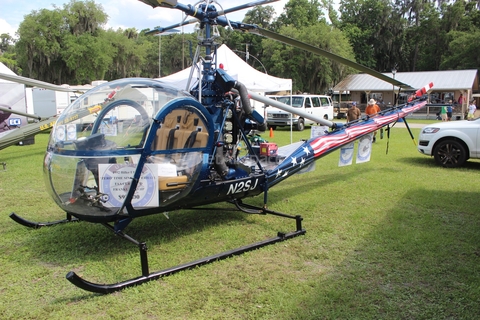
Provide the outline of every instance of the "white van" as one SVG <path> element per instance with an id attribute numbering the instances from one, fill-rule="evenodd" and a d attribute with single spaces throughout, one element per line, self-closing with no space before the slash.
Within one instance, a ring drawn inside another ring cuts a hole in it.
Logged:
<path id="1" fill-rule="evenodd" d="M 322 95 L 301 94 L 301 95 L 296 94 L 291 96 L 276 96 L 276 100 L 285 104 L 301 110 L 307 113 L 309 113 L 319 118 L 323 118 L 329 120 L 333 120 L 334 113 L 332 100 L 330 96 Z M 292 124 L 295 129 L 299 131 L 304 130 L 306 124 L 315 124 L 313 120 L 305 119 L 297 115 L 269 106 L 266 110 L 266 117 L 268 126 L 274 129 L 278 126 L 289 126 Z"/>

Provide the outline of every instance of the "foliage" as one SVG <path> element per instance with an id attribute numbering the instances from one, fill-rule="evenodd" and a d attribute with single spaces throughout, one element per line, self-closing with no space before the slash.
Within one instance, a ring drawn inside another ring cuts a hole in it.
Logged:
<path id="1" fill-rule="evenodd" d="M 462 69 L 465 64 L 454 58 L 450 57 L 454 52 L 450 49 L 452 36 L 448 34 L 457 31 L 473 32 L 479 29 L 479 8 L 476 1 L 429 1 L 353 0 L 341 0 L 340 5 L 340 21 L 336 23 L 346 34 L 355 50 L 356 61 L 377 70 L 389 72 L 394 65 L 400 71 L 424 71 L 444 69 Z M 465 60 L 475 58 L 469 55 Z M 479 68 L 477 64 L 474 68 Z"/>
<path id="2" fill-rule="evenodd" d="M 7 66 L 9 69 L 16 73 L 21 73 L 21 69 L 18 67 L 17 62 L 15 58 L 15 54 L 13 53 L 2 53 L 4 54 L 0 55 L 0 62 Z"/>
<path id="3" fill-rule="evenodd" d="M 444 58 L 441 65 L 441 69 L 450 69 L 450 66 L 456 66 L 462 69 L 477 69 L 480 65 L 480 29 L 472 33 L 468 32 L 450 32 L 448 36 L 450 40 L 447 50 L 446 49 L 447 54 Z"/>
<path id="4" fill-rule="evenodd" d="M 306 91 L 310 93 L 324 93 L 332 83 L 337 83 L 348 74 L 354 72 L 350 68 L 326 58 L 286 45 L 267 39 L 263 39 L 264 55 L 269 57 L 267 65 L 275 74 L 283 77 L 292 78 L 294 90 Z M 299 29 L 292 27 L 283 27 L 280 31 L 282 34 L 310 44 L 348 59 L 353 60 L 354 56 L 353 51 L 348 43 L 339 30 L 332 28 L 324 23 L 320 22 L 314 25 Z"/>
<path id="5" fill-rule="evenodd" d="M 321 21 L 324 21 L 323 14 L 321 10 L 322 6 L 317 0 L 289 0 L 285 6 L 284 11 L 277 20 L 275 24 L 279 27 L 284 26 L 292 26 L 297 28 L 301 28 L 309 26 L 314 25 Z"/>
<path id="6" fill-rule="evenodd" d="M 11 51 L 12 48 L 14 48 L 14 42 L 15 42 L 12 36 L 8 34 L 4 33 L 2 34 L 0 34 L 0 55 L 5 52 Z"/>
<path id="7" fill-rule="evenodd" d="M 58 84 L 67 83 L 67 76 L 62 73 L 65 71 L 65 62 L 61 60 L 62 50 L 61 46 L 63 37 L 65 36 L 67 31 L 63 22 L 64 14 L 58 9 L 53 11 L 42 9 L 43 10 L 33 12 L 25 17 L 25 19 L 20 25 L 18 30 L 19 38 L 16 47 L 17 58 L 24 71 L 26 76 L 47 81 Z"/>
<path id="8" fill-rule="evenodd" d="M 349 58 L 380 72 L 390 72 L 394 66 L 399 72 L 471 68 L 478 68 L 477 46 L 480 27 L 480 10 L 477 1 L 463 0 L 434 1 L 372 0 L 341 0 L 338 12 L 333 9 L 334 0 L 289 0 L 277 18 L 272 6 L 256 6 L 246 13 L 244 22 L 260 26 L 312 44 Z M 163 76 L 179 71 L 192 63 L 190 45 L 197 43 L 197 34 L 170 35 L 159 38 L 133 28 L 113 30 L 105 28 L 108 16 L 103 7 L 90 0 L 72 0 L 61 8 L 35 11 L 25 17 L 19 28 L 17 41 L 8 35 L 0 35 L 0 59 L 16 72 L 28 77 L 59 84 L 65 83 L 78 84 L 98 80 L 111 80 L 123 77 L 158 77 L 160 71 Z M 257 70 L 276 76 L 293 78 L 296 91 L 324 92 L 339 82 L 346 75 L 352 71 L 301 51 L 271 42 L 253 34 L 234 31 L 220 27 L 220 36 L 216 42 L 226 44 Z M 162 62 L 159 66 L 160 50 Z"/>
<path id="9" fill-rule="evenodd" d="M 245 15 L 243 22 L 250 24 L 255 24 L 263 28 L 269 28 L 274 20 L 275 10 L 273 6 L 268 5 L 266 6 L 258 6 L 248 11 Z"/>
<path id="10" fill-rule="evenodd" d="M 390 24 L 392 16 L 392 9 L 389 5 L 388 0 L 363 0 L 357 1 L 343 0 L 340 2 L 341 24 L 341 30 L 345 32 L 350 41 L 355 53 L 356 61 L 361 64 L 376 70 L 384 70 L 380 63 L 386 59 L 378 60 L 379 55 L 384 55 L 391 56 L 393 51 L 392 42 L 397 36 L 395 29 L 390 29 Z M 397 26 L 402 28 L 397 19 L 392 25 L 393 27 Z"/>

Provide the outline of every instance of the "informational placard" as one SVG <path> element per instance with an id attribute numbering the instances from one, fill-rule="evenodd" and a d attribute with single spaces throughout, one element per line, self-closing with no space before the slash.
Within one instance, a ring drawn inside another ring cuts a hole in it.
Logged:
<path id="1" fill-rule="evenodd" d="M 100 126 L 99 131 L 100 129 L 100 133 L 102 133 L 106 136 L 117 136 L 117 124 L 115 123 L 107 123 L 103 122 Z"/>
<path id="2" fill-rule="evenodd" d="M 177 170 L 176 165 L 167 163 L 163 163 L 165 164 L 159 164 L 157 165 L 158 175 L 160 177 L 176 177 L 177 175 Z"/>
<path id="3" fill-rule="evenodd" d="M 67 124 L 66 128 L 67 134 L 67 140 L 72 141 L 77 140 L 77 135 L 76 124 Z"/>
<path id="4" fill-rule="evenodd" d="M 136 164 L 99 164 L 100 192 L 107 195 L 108 201 L 103 204 L 107 207 L 119 207 L 123 204 L 131 185 L 136 168 Z M 132 199 L 132 206 L 135 208 L 155 207 L 159 205 L 158 173 L 156 164 L 145 164 L 142 171 L 138 184 Z"/>
<path id="5" fill-rule="evenodd" d="M 56 140 L 59 141 L 65 141 L 66 135 L 66 130 L 65 125 L 58 125 L 54 128 L 55 136 Z"/>
<path id="6" fill-rule="evenodd" d="M 311 126 L 311 137 L 309 138 L 313 138 L 325 135 L 327 132 L 328 134 L 329 127 L 327 126 Z"/>
<path id="7" fill-rule="evenodd" d="M 356 163 L 362 163 L 370 161 L 371 154 L 372 148 L 372 143 L 373 133 L 371 133 L 361 137 L 358 141 L 358 147 L 357 154 Z"/>
<path id="8" fill-rule="evenodd" d="M 60 124 L 56 125 L 54 130 L 55 134 L 56 140 L 61 141 L 66 141 L 64 140 L 73 141 L 77 139 L 76 124 L 58 125 Z"/>
<path id="9" fill-rule="evenodd" d="M 339 162 L 338 166 L 346 166 L 351 165 L 353 161 L 354 147 L 355 142 L 352 142 L 344 146 L 340 149 L 340 155 Z"/>

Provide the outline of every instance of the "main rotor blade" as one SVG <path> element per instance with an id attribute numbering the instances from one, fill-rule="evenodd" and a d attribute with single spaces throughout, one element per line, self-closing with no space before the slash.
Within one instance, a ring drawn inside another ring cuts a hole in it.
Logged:
<path id="1" fill-rule="evenodd" d="M 414 90 L 410 85 L 406 84 L 360 64 L 327 51 L 294 39 L 259 27 L 255 25 L 232 23 L 232 28 L 234 24 L 240 30 L 256 34 L 290 45 L 317 54 L 321 55 L 338 62 L 368 74 L 399 87 L 403 89 Z"/>
<path id="2" fill-rule="evenodd" d="M 148 31 L 144 34 L 150 35 L 148 34 L 156 34 L 163 33 L 167 31 L 171 30 L 175 28 L 187 25 L 194 23 L 198 23 L 200 21 L 197 19 L 192 19 L 184 21 L 183 21 L 179 23 L 162 28 L 163 27 L 158 27 Z"/>
<path id="3" fill-rule="evenodd" d="M 0 79 L 2 79 L 10 81 L 27 85 L 32 86 L 40 87 L 41 88 L 48 89 L 56 91 L 69 92 L 75 92 L 75 90 L 65 87 L 56 85 L 41 81 L 33 79 L 15 75 L 11 75 L 2 73 L 0 73 Z"/>
<path id="4" fill-rule="evenodd" d="M 279 1 L 280 0 L 260 0 L 262 1 L 257 1 L 244 4 L 224 10 L 222 10 L 218 11 L 218 16 L 220 16 L 224 14 L 226 14 L 237 11 L 256 6 L 263 5 Z"/>
<path id="5" fill-rule="evenodd" d="M 178 2 L 176 1 L 178 0 L 139 0 L 139 1 L 151 6 L 152 7 L 154 8 L 159 7 L 168 7 L 172 8 L 176 6 Z"/>

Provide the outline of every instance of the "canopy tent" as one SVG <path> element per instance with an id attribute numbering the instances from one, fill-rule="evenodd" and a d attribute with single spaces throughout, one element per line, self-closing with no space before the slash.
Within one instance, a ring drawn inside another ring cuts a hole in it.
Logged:
<path id="1" fill-rule="evenodd" d="M 0 73 L 8 75 L 16 76 L 16 74 L 14 72 L 1 62 L 0 63 Z M 0 83 L 14 83 L 11 81 L 0 79 Z"/>
<path id="2" fill-rule="evenodd" d="M 26 112 L 26 104 L 25 85 L 11 81 L 0 79 L 0 107 L 24 113 Z M 0 110 L 0 132 L 2 132 L 28 124 L 27 118 L 23 115 L 11 114 L 8 112 Z M 7 75 L 16 76 L 16 74 L 0 61 L 0 73 Z"/>
<path id="3" fill-rule="evenodd" d="M 290 79 L 278 78 L 259 71 L 253 68 L 232 51 L 225 45 L 222 44 L 217 50 L 216 60 L 218 65 L 222 64 L 225 71 L 233 78 L 245 85 L 249 90 L 257 92 L 266 92 L 289 91 L 292 89 L 292 80 Z M 168 76 L 157 79 L 170 84 L 177 88 L 185 90 L 187 85 L 192 66 L 183 70 Z M 194 85 L 198 80 L 198 68 L 193 73 L 193 78 L 190 84 L 190 86 Z"/>

